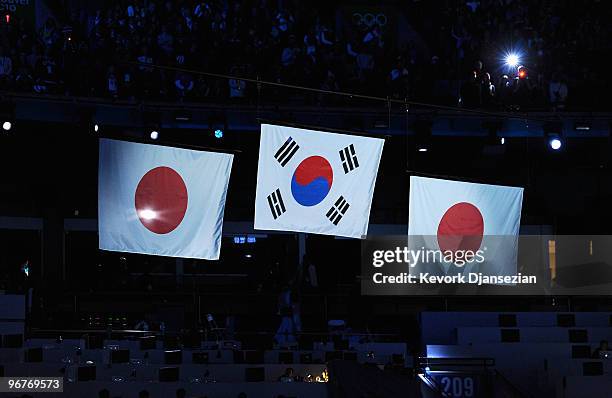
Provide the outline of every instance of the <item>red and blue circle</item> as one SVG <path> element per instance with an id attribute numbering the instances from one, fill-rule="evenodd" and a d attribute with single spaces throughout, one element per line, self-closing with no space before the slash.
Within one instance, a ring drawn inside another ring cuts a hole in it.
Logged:
<path id="1" fill-rule="evenodd" d="M 294 199 L 300 204 L 304 206 L 313 206 L 322 202 L 326 197 L 331 189 L 333 181 L 333 171 L 331 165 L 324 157 L 318 156 L 310 156 L 302 161 L 297 167 L 293 174 L 291 182 L 291 191 Z"/>

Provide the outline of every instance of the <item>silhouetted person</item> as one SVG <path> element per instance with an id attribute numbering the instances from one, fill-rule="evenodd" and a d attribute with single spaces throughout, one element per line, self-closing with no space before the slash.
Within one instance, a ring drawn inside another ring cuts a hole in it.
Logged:
<path id="1" fill-rule="evenodd" d="M 530 105 L 533 88 L 533 86 L 529 78 L 527 68 L 523 66 L 519 66 L 518 70 L 517 75 L 514 79 L 513 88 L 513 97 L 512 104 L 520 106 L 526 106 Z"/>
<path id="2" fill-rule="evenodd" d="M 279 381 L 282 382 L 293 382 L 294 380 L 294 372 L 293 368 L 287 368 L 284 374 L 279 377 Z"/>
<path id="3" fill-rule="evenodd" d="M 491 78 L 489 73 L 485 72 L 482 75 L 481 87 L 481 91 L 482 105 L 487 108 L 491 108 L 495 104 L 496 98 L 496 89 L 495 85 L 491 82 Z"/>
<path id="4" fill-rule="evenodd" d="M 480 106 L 482 102 L 481 93 L 481 82 L 479 77 L 477 71 L 472 71 L 472 72 L 467 80 L 463 85 L 461 89 L 461 105 L 466 108 L 475 108 Z"/>
<path id="5" fill-rule="evenodd" d="M 595 358 L 601 358 L 602 356 L 603 355 L 609 351 L 609 345 L 607 340 L 601 340 L 599 345 L 593 352 L 592 357 Z"/>

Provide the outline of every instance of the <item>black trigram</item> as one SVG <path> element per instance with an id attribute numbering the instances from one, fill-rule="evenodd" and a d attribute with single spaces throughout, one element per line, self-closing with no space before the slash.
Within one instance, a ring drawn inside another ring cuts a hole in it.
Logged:
<path id="1" fill-rule="evenodd" d="M 273 193 L 267 196 L 267 200 L 272 214 L 275 220 L 286 211 L 286 209 L 279 189 L 276 189 Z"/>
<path id="2" fill-rule="evenodd" d="M 281 147 L 277 151 L 274 156 L 280 164 L 283 167 L 288 163 L 300 147 L 297 143 L 292 137 L 289 137 Z"/>
<path id="3" fill-rule="evenodd" d="M 329 210 L 326 215 L 326 216 L 334 225 L 338 225 L 339 222 L 350 206 L 348 202 L 341 195 L 333 206 Z"/>
<path id="4" fill-rule="evenodd" d="M 355 150 L 353 144 L 352 144 L 339 151 L 340 156 L 345 174 L 346 174 L 358 167 L 359 165 Z"/>

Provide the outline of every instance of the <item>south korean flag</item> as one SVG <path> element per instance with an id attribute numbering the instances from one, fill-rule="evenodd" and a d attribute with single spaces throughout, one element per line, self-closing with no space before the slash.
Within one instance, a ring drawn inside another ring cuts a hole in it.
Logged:
<path id="1" fill-rule="evenodd" d="M 260 230 L 270 230 L 303 232 L 357 238 L 363 238 L 367 233 L 370 209 L 384 141 L 380 139 L 264 124 L 261 128 L 261 134 L 256 195 L 254 228 Z"/>

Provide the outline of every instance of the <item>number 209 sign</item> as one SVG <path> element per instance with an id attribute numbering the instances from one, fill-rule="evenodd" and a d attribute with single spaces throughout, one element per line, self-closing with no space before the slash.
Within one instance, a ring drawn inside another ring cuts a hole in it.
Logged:
<path id="1" fill-rule="evenodd" d="M 476 397 L 476 382 L 475 378 L 471 376 L 449 375 L 445 375 L 436 377 L 440 388 L 446 397 L 459 398 L 469 398 Z"/>

